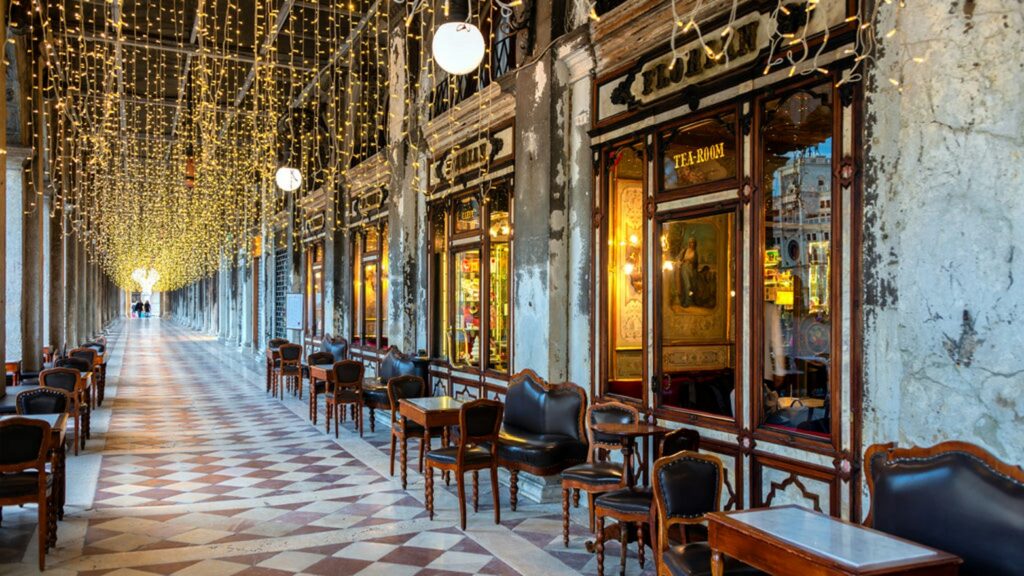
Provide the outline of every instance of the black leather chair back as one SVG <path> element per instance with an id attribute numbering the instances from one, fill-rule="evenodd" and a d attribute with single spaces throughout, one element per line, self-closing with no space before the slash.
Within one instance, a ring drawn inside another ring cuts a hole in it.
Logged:
<path id="1" fill-rule="evenodd" d="M 79 372 L 91 371 L 92 366 L 91 362 L 85 359 L 76 357 L 69 357 L 71 356 L 59 359 L 55 362 L 55 367 L 64 367 L 71 368 Z"/>
<path id="2" fill-rule="evenodd" d="M 281 346 L 290 342 L 284 338 L 274 338 L 268 341 L 268 347 L 271 349 L 277 349 Z"/>
<path id="3" fill-rule="evenodd" d="M 307 364 L 312 365 L 333 364 L 335 361 L 335 357 L 329 352 L 320 351 L 310 354 L 307 358 Z"/>
<path id="4" fill-rule="evenodd" d="M 429 381 L 428 372 L 428 366 L 426 362 L 416 362 L 414 357 L 404 354 L 395 347 L 391 346 L 382 359 L 379 366 L 378 375 L 382 381 L 386 383 L 392 378 L 403 375 L 414 375 L 419 377 L 425 382 Z"/>
<path id="5" fill-rule="evenodd" d="M 18 394 L 15 400 L 17 413 L 21 415 L 46 414 L 60 414 L 68 411 L 69 401 L 68 393 L 58 388 L 38 388 L 30 390 L 26 390 Z"/>
<path id="6" fill-rule="evenodd" d="M 639 418 L 637 410 L 627 405 L 616 402 L 592 405 L 589 411 L 589 425 L 601 423 L 614 423 L 629 424 L 636 423 Z M 591 442 L 610 446 L 622 445 L 620 437 L 601 433 L 591 428 L 590 435 Z"/>
<path id="7" fill-rule="evenodd" d="M 363 363 L 353 360 L 343 360 L 335 362 L 333 367 L 334 379 L 337 386 L 344 387 L 361 387 L 363 378 L 364 368 Z"/>
<path id="8" fill-rule="evenodd" d="M 700 443 L 700 436 L 698 431 L 692 429 L 680 428 L 673 431 L 666 435 L 662 441 L 661 456 L 670 456 L 683 451 L 698 452 Z"/>
<path id="9" fill-rule="evenodd" d="M 281 345 L 279 348 L 279 354 L 282 361 L 291 362 L 295 362 L 300 360 L 302 355 L 302 347 L 297 344 L 286 343 Z"/>
<path id="10" fill-rule="evenodd" d="M 1014 470 L 974 446 L 969 452 L 959 443 L 947 443 L 948 449 L 940 445 L 927 450 L 931 454 L 897 449 L 890 454 L 885 446 L 869 449 L 867 459 L 872 511 L 869 523 L 876 529 L 957 555 L 964 560 L 959 573 L 963 576 L 1002 576 L 1019 575 L 1024 567 L 1024 472 L 1018 466 Z"/>
<path id="11" fill-rule="evenodd" d="M 85 360 L 89 363 L 89 367 L 90 369 L 97 359 L 98 354 L 96 350 L 92 348 L 77 348 L 70 351 L 69 356 L 73 358 L 79 358 Z"/>
<path id="12" fill-rule="evenodd" d="M 96 350 L 98 354 L 102 355 L 105 350 L 105 344 L 100 342 L 92 341 L 93 342 L 88 342 L 82 345 L 83 348 L 90 348 Z"/>
<path id="13" fill-rule="evenodd" d="M 0 469 L 6 472 L 11 472 L 45 464 L 47 444 L 50 427 L 47 423 L 39 420 L 13 418 L 0 421 Z"/>
<path id="14" fill-rule="evenodd" d="M 573 384 L 566 384 L 552 387 L 531 372 L 527 371 L 516 376 L 510 383 L 506 395 L 504 418 L 504 424 L 533 433 L 559 434 L 583 441 L 580 423 L 582 415 L 586 408 L 586 400 L 579 387 Z"/>
<path id="15" fill-rule="evenodd" d="M 349 346 L 347 341 L 343 338 L 335 338 L 325 337 L 321 344 L 322 351 L 331 353 L 333 357 L 336 361 L 346 359 L 348 358 L 348 350 Z"/>
<path id="16" fill-rule="evenodd" d="M 388 395 L 392 406 L 398 407 L 398 401 L 404 398 L 419 398 L 425 396 L 425 382 L 417 376 L 413 375 L 405 375 L 392 378 L 387 382 Z"/>
<path id="17" fill-rule="evenodd" d="M 502 422 L 503 406 L 499 401 L 484 399 L 480 399 L 464 403 L 460 410 L 460 445 L 473 444 L 478 444 L 482 442 L 496 442 Z"/>
<path id="18" fill-rule="evenodd" d="M 46 370 L 40 373 L 40 382 L 41 386 L 55 388 L 70 394 L 75 392 L 76 385 L 80 376 L 78 370 L 68 367 L 63 367 Z"/>
<path id="19" fill-rule="evenodd" d="M 654 485 L 664 509 L 666 519 L 678 518 L 689 519 L 702 518 L 706 513 L 718 511 L 723 480 L 723 468 L 720 460 L 711 455 L 688 452 L 682 452 L 659 459 L 656 464 L 654 473 L 655 481 Z"/>

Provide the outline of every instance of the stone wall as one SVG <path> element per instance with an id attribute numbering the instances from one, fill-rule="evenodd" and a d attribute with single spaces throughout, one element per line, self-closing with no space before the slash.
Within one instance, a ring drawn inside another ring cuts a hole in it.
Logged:
<path id="1" fill-rule="evenodd" d="M 864 443 L 898 441 L 902 444 L 930 445 L 950 438 L 980 444 L 1008 462 L 1024 463 L 1024 353 L 1024 254 L 1017 254 L 1024 245 L 1024 112 L 1019 91 L 1024 82 L 1024 13 L 1019 0 L 953 0 L 910 4 L 897 21 L 890 6 L 883 6 L 879 36 L 898 25 L 899 34 L 883 42 L 884 51 L 867 79 L 864 249 Z M 902 83 L 901 94 L 889 79 Z"/>

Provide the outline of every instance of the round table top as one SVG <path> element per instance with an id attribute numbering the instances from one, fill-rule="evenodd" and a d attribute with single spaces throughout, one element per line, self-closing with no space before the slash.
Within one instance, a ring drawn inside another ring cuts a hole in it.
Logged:
<path id="1" fill-rule="evenodd" d="M 627 437 L 657 436 L 666 434 L 671 431 L 667 428 L 656 425 L 639 422 L 637 423 L 595 423 L 591 426 L 594 430 L 604 434 Z"/>

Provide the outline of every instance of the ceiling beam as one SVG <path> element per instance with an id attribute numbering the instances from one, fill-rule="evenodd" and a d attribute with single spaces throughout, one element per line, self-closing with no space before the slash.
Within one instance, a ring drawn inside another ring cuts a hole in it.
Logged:
<path id="1" fill-rule="evenodd" d="M 368 25 L 371 17 L 375 15 L 379 6 L 380 0 L 375 0 L 360 20 L 356 27 L 350 31 L 350 33 L 343 45 L 333 52 L 330 61 L 320 68 L 309 82 L 305 85 L 300 93 L 293 101 L 290 106 L 292 108 L 297 108 L 303 105 L 319 82 L 321 77 L 325 74 L 348 52 L 355 41 L 362 32 Z"/>

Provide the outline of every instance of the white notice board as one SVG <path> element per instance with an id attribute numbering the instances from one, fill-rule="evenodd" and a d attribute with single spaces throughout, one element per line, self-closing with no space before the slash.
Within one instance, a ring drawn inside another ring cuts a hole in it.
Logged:
<path id="1" fill-rule="evenodd" d="M 288 293 L 286 297 L 286 313 L 285 328 L 291 330 L 302 330 L 303 326 L 303 295 L 300 293 Z"/>

